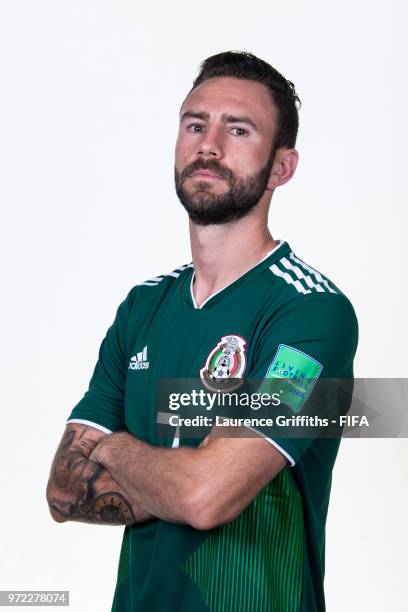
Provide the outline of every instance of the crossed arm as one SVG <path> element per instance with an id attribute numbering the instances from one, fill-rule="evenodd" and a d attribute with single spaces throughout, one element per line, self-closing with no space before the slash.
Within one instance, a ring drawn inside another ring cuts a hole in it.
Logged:
<path id="1" fill-rule="evenodd" d="M 69 520 L 114 525 L 129 525 L 148 520 L 153 517 L 134 501 L 129 491 L 125 491 L 102 465 L 90 459 L 92 451 L 102 439 L 109 436 L 95 428 L 79 424 L 68 424 L 58 448 L 51 469 L 46 494 L 50 512 L 55 521 L 64 522 Z"/>
<path id="2" fill-rule="evenodd" d="M 259 436 L 248 437 L 248 430 L 242 430 L 241 437 L 226 438 L 218 435 L 216 429 L 197 447 L 164 448 L 150 445 L 125 432 L 106 435 L 94 428 L 76 424 L 68 424 L 54 460 L 47 489 L 47 498 L 52 516 L 58 522 L 70 520 L 110 524 L 133 524 L 157 518 L 177 523 L 187 523 L 198 529 L 209 529 L 234 519 L 277 474 L 288 462 L 279 451 Z"/>

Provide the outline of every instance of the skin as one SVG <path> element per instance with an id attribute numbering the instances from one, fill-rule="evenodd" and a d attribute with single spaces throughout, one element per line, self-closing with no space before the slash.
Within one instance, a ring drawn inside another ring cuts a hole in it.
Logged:
<path id="1" fill-rule="evenodd" d="M 211 161 L 228 170 L 238 177 L 246 177 L 255 173 L 266 164 L 276 134 L 278 115 L 268 89 L 261 83 L 229 77 L 216 77 L 206 80 L 188 95 L 180 110 L 180 118 L 187 112 L 203 112 L 209 115 L 208 120 L 186 118 L 181 121 L 175 149 L 175 168 L 181 173 L 185 167 L 200 160 L 206 162 Z M 189 221 L 190 239 L 195 272 L 194 294 L 197 305 L 201 305 L 208 297 L 246 272 L 265 256 L 278 243 L 272 237 L 267 226 L 269 206 L 274 190 L 291 179 L 296 169 L 299 154 L 295 149 L 279 148 L 276 153 L 267 187 L 257 206 L 245 217 L 235 222 L 219 225 L 202 226 Z M 255 122 L 257 130 L 242 122 L 224 123 L 222 115 L 248 116 Z M 229 188 L 225 180 L 207 180 L 208 189 L 216 193 Z M 203 178 L 191 177 L 185 181 L 184 188 L 194 194 Z M 249 131 L 245 137 L 239 128 Z M 202 128 L 191 127 L 192 123 L 199 124 Z M 239 255 L 235 245 L 239 245 Z"/>
<path id="2" fill-rule="evenodd" d="M 151 519 L 151 515 L 135 502 L 128 492 L 121 488 L 106 469 L 99 464 L 89 459 L 92 451 L 101 439 L 108 436 L 95 428 L 79 424 L 68 424 L 56 453 L 51 469 L 46 495 L 52 517 L 56 522 L 75 521 L 114 525 L 130 525 Z"/>
<path id="3" fill-rule="evenodd" d="M 57 521 L 76 520 L 100 523 L 102 515 L 108 524 L 133 524 L 156 517 L 176 523 L 187 523 L 200 530 L 210 529 L 233 520 L 286 465 L 287 461 L 279 451 L 257 434 L 243 429 L 226 438 L 226 428 L 214 429 L 198 448 L 166 448 L 149 445 L 126 432 L 105 435 L 89 427 L 83 432 L 78 424 L 73 437 L 69 424 L 51 469 L 47 495 L 52 516 Z M 255 175 L 267 162 L 275 136 L 278 116 L 268 89 L 260 83 L 228 77 L 214 77 L 204 82 L 186 97 L 180 112 L 181 122 L 175 150 L 175 169 L 181 174 L 192 164 L 211 165 L 212 170 L 218 167 L 222 176 L 233 176 L 238 179 Z M 276 152 L 266 188 L 257 205 L 241 219 L 223 224 L 199 225 L 189 220 L 190 239 L 195 271 L 194 295 L 198 307 L 210 296 L 249 270 L 277 245 L 267 226 L 269 205 L 275 189 L 290 180 L 296 169 L 298 154 L 295 149 L 281 148 Z M 230 188 L 227 180 L 190 176 L 183 182 L 192 197 L 204 190 L 209 198 Z M 249 117 L 257 129 L 241 121 L 225 122 L 225 116 Z M 182 117 L 186 113 L 206 113 L 199 118 Z M 100 509 L 105 502 L 108 508 L 104 514 Z"/>
<path id="4" fill-rule="evenodd" d="M 215 428 L 198 448 L 184 447 L 173 449 L 155 447 L 138 440 L 128 433 L 119 432 L 105 438 L 94 448 L 91 458 L 105 467 L 116 477 L 124 489 L 131 491 L 133 498 L 155 516 L 171 522 L 188 524 L 199 530 L 208 530 L 235 519 L 263 488 L 285 467 L 287 460 L 272 446 L 254 433 L 252 437 L 248 437 L 252 432 L 242 429 L 231 433 L 232 438 L 225 438 L 225 428 Z"/>

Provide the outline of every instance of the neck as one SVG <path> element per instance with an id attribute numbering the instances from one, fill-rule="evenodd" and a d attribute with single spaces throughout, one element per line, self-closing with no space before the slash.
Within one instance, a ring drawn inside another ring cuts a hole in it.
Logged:
<path id="1" fill-rule="evenodd" d="M 200 226 L 190 222 L 190 240 L 195 273 L 193 291 L 196 302 L 199 307 L 207 298 L 238 278 L 248 271 L 264 258 L 268 252 L 279 244 L 272 237 L 267 226 L 267 218 L 249 214 L 238 221 L 220 225 Z"/>

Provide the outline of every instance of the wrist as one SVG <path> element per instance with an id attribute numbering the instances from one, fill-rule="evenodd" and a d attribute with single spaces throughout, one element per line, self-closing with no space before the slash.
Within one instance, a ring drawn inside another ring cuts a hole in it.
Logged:
<path id="1" fill-rule="evenodd" d="M 107 467 L 119 459 L 123 453 L 126 445 L 131 437 L 127 432 L 116 432 L 102 438 L 90 455 L 89 459 Z"/>

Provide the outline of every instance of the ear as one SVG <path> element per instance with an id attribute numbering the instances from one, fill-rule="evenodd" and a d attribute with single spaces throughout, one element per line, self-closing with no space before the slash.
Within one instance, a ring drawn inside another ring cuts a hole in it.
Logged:
<path id="1" fill-rule="evenodd" d="M 299 157 L 298 151 L 295 149 L 279 148 L 276 152 L 268 183 L 267 189 L 272 190 L 279 186 L 284 184 L 290 180 L 295 172 Z"/>

